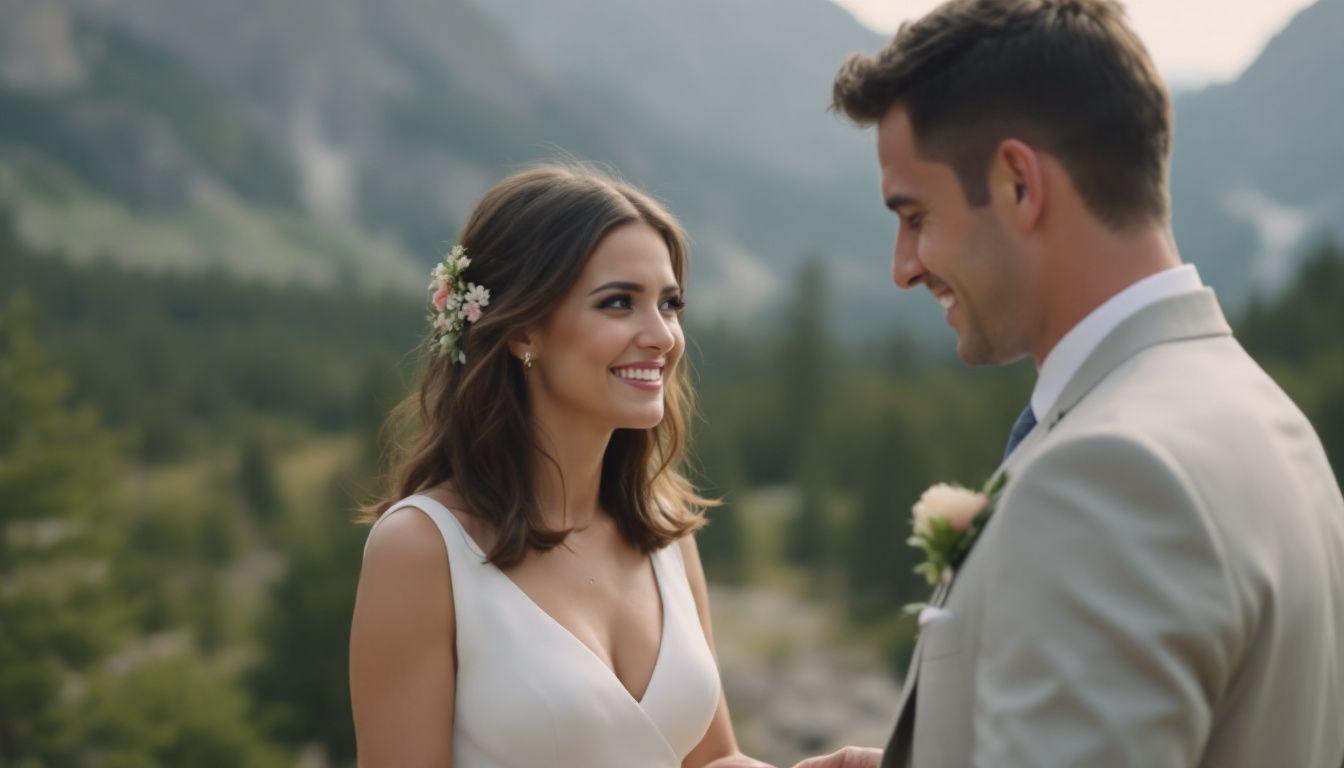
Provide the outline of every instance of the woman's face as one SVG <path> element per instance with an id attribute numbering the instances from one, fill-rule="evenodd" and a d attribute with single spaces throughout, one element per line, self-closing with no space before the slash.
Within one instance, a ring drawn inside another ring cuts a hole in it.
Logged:
<path id="1" fill-rule="evenodd" d="M 601 429 L 646 429 L 659 425 L 664 415 L 664 380 L 671 375 L 685 348 L 679 317 L 682 306 L 681 289 L 674 274 L 669 250 L 661 235 L 645 223 L 629 223 L 611 230 L 599 243 L 576 282 L 533 342 L 534 366 L 528 371 L 529 387 L 539 413 L 552 408 L 591 420 Z"/>

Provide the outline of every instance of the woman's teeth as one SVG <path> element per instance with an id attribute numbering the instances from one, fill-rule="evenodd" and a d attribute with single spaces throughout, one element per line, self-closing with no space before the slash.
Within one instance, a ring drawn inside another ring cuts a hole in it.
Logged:
<path id="1" fill-rule="evenodd" d="M 627 368 L 625 369 L 615 369 L 616 375 L 622 378 L 645 381 L 661 381 L 661 369 L 645 369 Z"/>
<path id="2" fill-rule="evenodd" d="M 938 298 L 938 302 L 945 311 L 950 309 L 955 305 L 956 301 L 955 296 L 951 294 L 946 294 Z"/>

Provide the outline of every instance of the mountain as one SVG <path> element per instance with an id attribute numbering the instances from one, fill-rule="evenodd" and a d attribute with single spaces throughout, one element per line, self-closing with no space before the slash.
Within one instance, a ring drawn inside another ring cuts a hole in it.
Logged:
<path id="1" fill-rule="evenodd" d="M 564 4 L 537 0 L 489 0 L 481 6 L 517 39 L 519 49 L 553 77 L 612 92 L 653 120 L 696 142 L 808 180 L 852 186 L 872 162 L 870 145 L 827 111 L 832 79 L 843 56 L 858 50 L 875 51 L 887 40 L 865 28 L 833 3 L 814 0 L 684 0 L 675 4 L 653 0 L 570 0 Z"/>
<path id="2" fill-rule="evenodd" d="M 889 224 L 875 197 L 876 173 L 865 161 L 871 139 L 824 114 L 830 72 L 842 53 L 876 39 L 824 0 L 789 0 L 771 15 L 785 30 L 839 30 L 824 54 L 809 55 L 805 83 L 782 43 L 765 46 L 776 68 L 738 82 L 739 97 L 728 96 L 713 75 L 721 64 L 704 62 L 696 79 L 678 85 L 681 70 L 708 49 L 687 48 L 713 3 L 662 14 L 680 32 L 663 43 L 677 54 L 655 88 L 663 94 L 701 92 L 699 127 L 669 119 L 630 92 L 550 66 L 526 37 L 466 0 L 243 0 L 223 5 L 196 0 L 7 0 L 13 22 L 0 35 L 0 204 L 15 208 L 23 236 L 82 257 L 99 251 L 155 266 L 223 265 L 259 277 L 366 281 L 379 277 L 420 290 L 411 273 L 433 262 L 488 185 L 526 163 L 562 154 L 602 162 L 668 201 L 686 223 L 697 248 L 693 278 L 698 312 L 744 318 L 768 311 L 787 277 L 808 254 L 822 254 L 854 296 L 842 306 L 853 320 L 890 305 L 888 294 L 872 290 L 872 267 L 884 261 Z M 712 48 L 730 46 L 749 62 L 764 35 L 747 0 L 736 0 L 742 7 L 718 20 Z M 345 264 L 336 276 L 317 256 L 328 248 Z M 55 184 L 62 204 L 41 193 Z M 765 156 L 742 149 L 774 145 Z M 598 4 L 568 11 L 598 14 Z M 754 103 L 752 92 L 776 94 Z M 734 97 L 745 109 L 727 109 Z"/>
<path id="3" fill-rule="evenodd" d="M 536 0 L 482 0 L 482 10 L 510 33 L 521 55 L 552 82 L 586 95 L 585 101 L 622 105 L 621 113 L 601 115 L 645 147 L 634 164 L 620 166 L 664 197 L 686 218 L 698 243 L 696 269 L 712 275 L 698 289 L 697 312 L 707 303 L 727 308 L 724 313 L 774 318 L 779 293 L 806 258 L 822 260 L 838 296 L 834 318 L 851 338 L 915 327 L 922 334 L 947 333 L 931 302 L 897 299 L 887 276 L 893 221 L 880 202 L 872 132 L 859 130 L 828 112 L 832 79 L 843 57 L 856 51 L 877 51 L 887 42 L 828 0 L 620 0 L 570 0 L 562 4 Z M 688 160 L 665 161 L 666 136 L 690 150 Z"/>
<path id="4" fill-rule="evenodd" d="M 565 4 L 520 0 L 240 0 L 4 0 L 5 23 L 0 26 L 0 208 L 11 209 L 23 238 L 81 261 L 103 254 L 154 269 L 221 267 L 256 279 L 422 290 L 423 272 L 450 242 L 481 193 L 497 179 L 535 160 L 567 154 L 603 163 L 667 201 L 688 227 L 695 251 L 690 298 L 696 315 L 777 323 L 781 294 L 803 262 L 818 259 L 827 269 L 836 325 L 853 345 L 896 330 L 945 346 L 947 331 L 925 297 L 898 295 L 886 278 L 893 221 L 878 200 L 872 137 L 825 112 L 831 76 L 846 53 L 884 43 L 827 0 L 568 0 Z M 1273 289 L 1305 240 L 1344 221 L 1344 150 L 1339 145 L 1344 0 L 1322 0 L 1295 19 L 1237 82 L 1178 96 L 1172 196 L 1178 242 L 1233 309 L 1251 293 Z"/>
<path id="5" fill-rule="evenodd" d="M 77 253 L 96 247 L 137 263 L 192 265 L 208 262 L 264 277 L 312 280 L 315 265 L 345 256 L 351 269 L 406 290 L 421 283 L 424 269 L 511 150 L 509 125 L 535 123 L 536 76 L 519 68 L 499 32 L 467 2 L 273 2 L 246 0 L 225 5 L 205 2 L 9 0 L 16 22 L 0 40 L 0 94 L 7 115 L 0 132 L 6 153 L 0 187 L 26 235 Z M 60 210 L 34 194 L 37 172 L 62 179 L 65 198 L 90 214 Z M 271 237 L 234 237 L 238 231 L 279 233 Z M 290 258 L 293 248 L 317 259 Z M 108 230 L 127 233 L 108 243 Z"/>
<path id="6" fill-rule="evenodd" d="M 1172 174 L 1173 218 L 1177 239 L 1185 259 L 1194 262 L 1224 300 L 1236 308 L 1253 294 L 1276 292 L 1293 273 L 1303 254 L 1324 235 L 1344 240 L 1344 68 L 1344 0 L 1322 0 L 1300 12 L 1235 82 L 1211 87 L 1176 99 L 1176 127 Z"/>
<path id="7" fill-rule="evenodd" d="M 875 226 L 866 215 L 873 172 L 869 132 L 857 132 L 818 108 L 842 55 L 856 49 L 876 50 L 886 41 L 862 30 L 839 9 L 799 0 L 688 0 L 684 2 L 576 0 L 562 4 L 525 0 L 492 0 L 482 7 L 516 38 L 523 53 L 552 78 L 611 91 L 682 133 L 793 177 L 828 200 L 815 207 L 849 211 L 849 234 L 825 223 L 810 222 L 811 232 L 824 234 L 808 244 L 831 254 L 844 303 L 863 307 L 863 320 L 841 313 L 841 326 L 849 330 L 901 326 L 927 339 L 946 333 L 925 322 L 936 314 L 918 300 L 896 295 L 883 278 L 890 224 L 877 213 Z M 1176 129 L 1172 177 L 1174 224 L 1180 247 L 1234 311 L 1253 293 L 1275 291 L 1306 249 L 1325 233 L 1344 239 L 1344 145 L 1338 138 L 1344 119 L 1344 45 L 1344 0 L 1323 0 L 1299 13 L 1237 81 L 1175 96 Z"/>

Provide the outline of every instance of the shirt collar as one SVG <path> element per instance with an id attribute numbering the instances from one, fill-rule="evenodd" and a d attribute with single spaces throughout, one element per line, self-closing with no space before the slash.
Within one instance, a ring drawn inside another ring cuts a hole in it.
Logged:
<path id="1" fill-rule="evenodd" d="M 1203 284 L 1194 265 L 1183 264 L 1146 277 L 1132 284 L 1103 303 L 1075 325 L 1048 354 L 1040 367 L 1030 403 L 1037 420 L 1048 414 L 1071 379 L 1093 351 L 1109 333 L 1128 318 L 1154 303 L 1173 296 L 1200 290 Z"/>

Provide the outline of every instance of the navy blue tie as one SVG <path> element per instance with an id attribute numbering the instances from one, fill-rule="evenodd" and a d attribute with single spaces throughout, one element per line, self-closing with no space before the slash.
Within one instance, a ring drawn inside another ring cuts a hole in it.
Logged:
<path id="1" fill-rule="evenodd" d="M 1037 424 L 1037 420 L 1030 404 L 1028 404 L 1019 416 L 1014 424 L 1010 433 L 1004 454 L 1005 460 Z"/>

